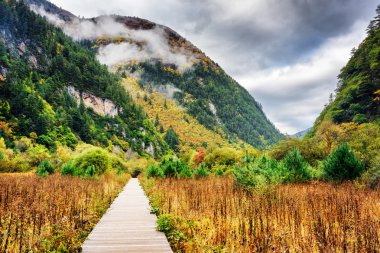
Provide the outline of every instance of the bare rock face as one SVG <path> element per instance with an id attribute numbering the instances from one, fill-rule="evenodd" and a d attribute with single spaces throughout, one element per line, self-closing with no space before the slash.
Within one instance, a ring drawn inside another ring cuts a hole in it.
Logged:
<path id="1" fill-rule="evenodd" d="M 38 62 L 36 57 L 32 55 L 33 56 L 29 56 L 28 61 L 29 66 L 31 66 L 33 68 L 37 68 L 38 66 Z"/>
<path id="2" fill-rule="evenodd" d="M 149 154 L 153 157 L 155 157 L 155 151 L 154 147 L 152 143 L 150 143 L 146 149 L 144 151 Z"/>
<path id="3" fill-rule="evenodd" d="M 25 54 L 26 50 L 26 46 L 24 42 L 21 42 L 17 47 L 19 54 L 20 55 L 21 55 Z"/>
<path id="4" fill-rule="evenodd" d="M 95 113 L 96 113 L 103 116 L 107 116 L 114 117 L 118 115 L 118 112 L 117 107 L 111 100 L 107 99 L 103 99 L 93 95 L 89 93 L 83 92 L 82 94 L 78 91 L 73 86 L 69 86 L 68 89 L 69 94 L 74 97 L 77 101 L 78 103 L 82 100 L 85 106 L 93 109 Z"/>
<path id="5" fill-rule="evenodd" d="M 132 159 L 137 157 L 138 155 L 136 152 L 135 153 L 131 147 L 130 150 L 129 148 L 125 154 L 125 159 L 128 160 Z"/>

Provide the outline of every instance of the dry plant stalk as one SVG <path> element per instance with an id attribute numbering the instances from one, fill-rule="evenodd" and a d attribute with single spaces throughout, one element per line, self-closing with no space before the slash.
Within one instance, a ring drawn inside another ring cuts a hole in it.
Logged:
<path id="1" fill-rule="evenodd" d="M 147 192 L 153 204 L 159 206 L 161 214 L 169 214 L 174 218 L 177 232 L 182 232 L 185 236 L 184 242 L 171 245 L 177 250 L 183 252 L 378 252 L 380 248 L 379 238 L 380 234 L 380 193 L 376 191 L 364 190 L 357 190 L 353 184 L 333 185 L 328 183 L 294 184 L 277 186 L 255 192 L 251 192 L 235 186 L 232 178 L 209 178 L 202 180 L 187 179 L 179 180 L 174 179 L 156 180 L 149 180 L 145 182 Z"/>
<path id="2" fill-rule="evenodd" d="M 0 179 L 0 252 L 52 252 L 80 252 L 80 246 L 97 222 L 130 177 L 122 176 L 105 175 L 96 180 L 84 179 L 55 175 L 40 179 L 33 174 L 21 174 L 7 175 L 1 174 Z"/>

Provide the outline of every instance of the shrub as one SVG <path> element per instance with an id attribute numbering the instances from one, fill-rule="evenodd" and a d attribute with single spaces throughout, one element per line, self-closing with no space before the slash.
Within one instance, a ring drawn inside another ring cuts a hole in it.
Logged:
<path id="1" fill-rule="evenodd" d="M 36 166 L 42 162 L 42 161 L 50 159 L 51 157 L 48 151 L 44 146 L 38 144 L 34 146 L 29 148 L 26 153 L 29 157 L 30 162 L 32 166 Z"/>
<path id="2" fill-rule="evenodd" d="M 224 176 L 225 172 L 223 168 L 221 167 L 217 168 L 214 172 L 214 176 Z"/>
<path id="3" fill-rule="evenodd" d="M 234 149 L 225 147 L 226 148 L 218 148 L 210 147 L 207 151 L 207 155 L 205 156 L 204 161 L 208 167 L 213 167 L 216 165 L 228 165 L 230 166 L 238 162 L 242 159 L 242 154 Z"/>
<path id="4" fill-rule="evenodd" d="M 166 234 L 170 233 L 171 232 L 175 229 L 175 222 L 173 218 L 168 214 L 162 214 L 164 215 L 160 215 L 157 220 L 157 230 Z"/>
<path id="5" fill-rule="evenodd" d="M 23 153 L 15 155 L 14 154 L 12 150 L 12 155 L 8 159 L 8 155 L 5 153 L 3 153 L 3 159 L 0 159 L 0 172 L 12 172 L 10 173 L 17 172 L 25 172 L 31 170 L 31 166 L 27 158 Z M 4 152 L 9 151 L 8 149 Z"/>
<path id="6" fill-rule="evenodd" d="M 92 148 L 86 151 L 85 151 L 73 160 L 73 165 L 79 169 L 86 171 L 88 167 L 93 166 L 94 168 L 94 175 L 100 175 L 110 168 L 111 162 L 109 155 L 107 152 L 100 148 Z"/>
<path id="7" fill-rule="evenodd" d="M 177 166 L 177 165 L 173 158 L 169 158 L 171 159 L 165 159 L 161 162 L 160 166 L 166 178 L 167 177 L 178 177 L 179 172 Z"/>
<path id="8" fill-rule="evenodd" d="M 70 162 L 66 164 L 62 167 L 61 171 L 61 175 L 75 175 L 77 170 L 75 166 Z"/>
<path id="9" fill-rule="evenodd" d="M 309 170 L 309 166 L 305 161 L 298 148 L 294 148 L 284 159 L 283 162 L 283 166 L 285 167 L 287 175 L 285 175 L 285 179 L 283 179 L 287 182 L 305 182 L 311 179 L 311 175 Z"/>
<path id="10" fill-rule="evenodd" d="M 185 164 L 186 165 L 182 167 L 179 173 L 179 177 L 182 178 L 191 178 L 193 175 L 193 173 L 191 169 Z"/>
<path id="11" fill-rule="evenodd" d="M 26 137 L 21 137 L 19 140 L 15 141 L 15 145 L 17 149 L 18 149 L 22 152 L 24 152 L 32 146 L 32 142 L 31 139 L 30 139 Z"/>
<path id="12" fill-rule="evenodd" d="M 38 166 L 36 173 L 38 176 L 42 176 L 44 177 L 48 175 L 53 174 L 55 171 L 53 167 L 48 161 L 44 160 Z"/>
<path id="13" fill-rule="evenodd" d="M 161 168 L 161 167 L 153 165 L 152 165 L 148 168 L 147 173 L 147 177 L 149 178 L 154 177 L 159 178 L 163 178 L 164 176 L 164 174 Z"/>
<path id="14" fill-rule="evenodd" d="M 355 179 L 357 177 L 358 177 L 363 170 L 363 166 L 360 160 L 351 149 L 347 142 L 339 146 L 323 161 L 324 177 L 329 180 L 334 180 L 339 181 Z"/>
<path id="15" fill-rule="evenodd" d="M 87 167 L 85 171 L 85 175 L 91 177 L 92 177 L 96 175 L 96 169 L 94 165 L 91 165 Z"/>
<path id="16" fill-rule="evenodd" d="M 380 156 L 378 156 L 372 163 L 370 168 L 362 175 L 362 181 L 369 187 L 373 189 L 380 189 Z"/>
<path id="17" fill-rule="evenodd" d="M 194 174 L 196 178 L 206 177 L 210 175 L 210 173 L 208 169 L 204 163 L 202 163 L 195 169 Z"/>
<path id="18" fill-rule="evenodd" d="M 233 174 L 234 178 L 237 185 L 248 188 L 254 188 L 259 187 L 268 183 L 270 183 L 269 182 L 263 174 L 263 172 L 257 164 L 247 164 L 243 166 L 238 164 L 234 166 Z"/>

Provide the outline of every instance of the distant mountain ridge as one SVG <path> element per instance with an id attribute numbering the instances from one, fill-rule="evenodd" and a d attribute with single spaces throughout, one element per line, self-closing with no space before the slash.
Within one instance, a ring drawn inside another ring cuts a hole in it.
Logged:
<path id="1" fill-rule="evenodd" d="M 56 7 L 52 7 L 50 3 L 44 0 L 26 0 L 30 5 L 43 6 L 45 11 L 60 17 L 66 23 L 62 24 L 50 16 L 50 21 L 62 26 L 65 32 L 82 39 L 89 41 L 87 45 L 89 49 L 96 50 L 99 60 L 107 65 L 120 75 L 125 76 L 133 76 L 144 87 L 148 89 L 169 85 L 178 89 L 173 98 L 191 115 L 207 128 L 214 131 L 221 128 L 231 141 L 237 138 L 257 147 L 261 147 L 275 143 L 283 136 L 266 117 L 261 107 L 250 94 L 201 51 L 190 42 L 171 29 L 144 19 L 133 17 L 126 17 L 115 15 L 98 17 L 90 19 L 79 19 L 70 13 Z M 86 29 L 82 29 L 85 25 Z"/>
<path id="2" fill-rule="evenodd" d="M 304 130 L 291 135 L 289 136 L 296 138 L 302 138 L 307 135 L 307 133 L 313 128 L 309 128 Z"/>

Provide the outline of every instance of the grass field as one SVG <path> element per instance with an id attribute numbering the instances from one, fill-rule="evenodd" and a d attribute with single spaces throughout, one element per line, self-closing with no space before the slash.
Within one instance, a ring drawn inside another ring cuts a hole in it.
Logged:
<path id="1" fill-rule="evenodd" d="M 166 233 L 173 248 L 181 252 L 377 252 L 380 248 L 380 193 L 376 191 L 358 189 L 351 183 L 336 185 L 327 183 L 291 184 L 271 187 L 254 192 L 235 186 L 232 178 L 209 178 L 201 180 L 187 179 L 152 179 L 146 180 L 142 178 L 144 185 L 153 205 L 153 209 L 159 214 L 158 226 Z"/>
<path id="2" fill-rule="evenodd" d="M 80 246 L 88 234 L 130 177 L 129 175 L 104 175 L 97 179 L 81 179 L 77 177 L 72 177 L 53 175 L 46 178 L 37 177 L 31 173 L 29 174 L 1 174 L 0 179 L 0 252 L 80 252 Z"/>

